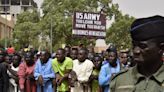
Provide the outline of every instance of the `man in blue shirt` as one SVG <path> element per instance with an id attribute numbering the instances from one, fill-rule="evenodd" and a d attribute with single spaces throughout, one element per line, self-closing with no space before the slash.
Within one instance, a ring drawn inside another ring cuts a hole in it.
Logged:
<path id="1" fill-rule="evenodd" d="M 117 51 L 115 47 L 112 47 L 107 50 L 108 52 L 108 60 L 107 58 L 108 62 L 109 63 L 104 64 L 101 68 L 99 75 L 99 85 L 102 86 L 103 90 L 103 92 L 109 92 L 109 88 L 110 82 L 111 77 L 113 76 L 120 71 L 120 63 L 117 57 Z"/>
<path id="2" fill-rule="evenodd" d="M 37 60 L 34 73 L 35 80 L 37 80 L 37 92 L 54 92 L 53 86 L 52 85 L 52 81 L 54 77 L 55 79 L 55 74 L 52 68 L 52 59 L 50 59 L 50 55 L 51 56 L 49 52 L 47 51 L 42 51 L 41 54 L 41 58 Z"/>

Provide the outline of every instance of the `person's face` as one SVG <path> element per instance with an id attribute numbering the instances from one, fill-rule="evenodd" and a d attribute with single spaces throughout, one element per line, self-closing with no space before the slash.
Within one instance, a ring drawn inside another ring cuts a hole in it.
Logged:
<path id="1" fill-rule="evenodd" d="M 21 62 L 18 56 L 13 56 L 13 65 L 15 68 L 19 66 L 20 62 Z"/>
<path id="2" fill-rule="evenodd" d="M 77 59 L 78 53 L 78 51 L 76 50 L 72 50 L 70 55 L 73 60 Z"/>
<path id="3" fill-rule="evenodd" d="M 65 50 L 66 57 L 67 55 L 69 58 L 70 54 L 70 49 L 71 48 L 68 47 L 64 48 Z"/>
<path id="4" fill-rule="evenodd" d="M 9 64 L 11 64 L 12 63 L 11 58 L 12 57 L 6 56 L 5 57 L 5 62 Z"/>
<path id="5" fill-rule="evenodd" d="M 79 50 L 78 55 L 78 59 L 80 62 L 84 62 L 87 57 L 86 51 L 84 50 Z"/>
<path id="6" fill-rule="evenodd" d="M 160 58 L 161 56 L 159 52 L 160 48 L 158 47 L 156 43 L 151 40 L 146 40 L 148 41 L 133 41 L 133 49 L 134 61 L 138 64 L 147 65 L 154 64 L 156 62 L 160 61 Z"/>
<path id="7" fill-rule="evenodd" d="M 30 54 L 32 53 L 27 53 L 24 58 L 25 61 L 28 66 L 30 66 L 34 64 L 34 57 Z"/>
<path id="8" fill-rule="evenodd" d="M 110 52 L 109 51 L 108 56 L 109 63 L 115 63 L 117 59 L 116 53 L 114 52 Z"/>
<path id="9" fill-rule="evenodd" d="M 96 69 L 99 69 L 101 66 L 101 62 L 102 64 L 101 59 L 100 57 L 94 57 L 93 64 L 94 64 Z"/>
<path id="10" fill-rule="evenodd" d="M 94 58 L 94 57 L 93 53 L 88 53 L 88 59 L 92 61 Z"/>
<path id="11" fill-rule="evenodd" d="M 40 58 L 42 63 L 46 63 L 48 61 L 49 57 L 47 53 L 45 52 L 41 52 L 41 57 Z"/>
<path id="12" fill-rule="evenodd" d="M 127 53 L 121 53 L 120 58 L 120 62 L 124 64 L 126 64 L 128 59 L 128 57 Z"/>
<path id="13" fill-rule="evenodd" d="M 56 57 L 59 62 L 61 62 L 65 59 L 65 55 L 64 51 L 60 50 L 57 50 Z"/>
<path id="14" fill-rule="evenodd" d="M 109 53 L 108 53 L 106 50 L 103 54 L 104 59 L 107 60 L 108 58 Z"/>

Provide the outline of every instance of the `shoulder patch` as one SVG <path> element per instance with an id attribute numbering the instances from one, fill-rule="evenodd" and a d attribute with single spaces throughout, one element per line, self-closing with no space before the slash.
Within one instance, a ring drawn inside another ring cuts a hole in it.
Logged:
<path id="1" fill-rule="evenodd" d="M 123 70 L 122 70 L 118 73 L 115 75 L 111 77 L 111 80 L 115 79 L 116 77 L 122 74 L 127 72 L 129 69 L 125 69 Z"/>

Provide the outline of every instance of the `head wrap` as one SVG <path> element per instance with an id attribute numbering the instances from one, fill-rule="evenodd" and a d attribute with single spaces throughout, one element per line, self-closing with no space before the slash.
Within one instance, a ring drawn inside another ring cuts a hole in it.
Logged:
<path id="1" fill-rule="evenodd" d="M 137 19 L 132 23 L 130 32 L 131 34 L 132 39 L 136 41 L 142 41 L 158 37 L 164 36 L 164 17 L 156 15 L 156 16 L 149 17 L 147 18 L 143 18 Z"/>

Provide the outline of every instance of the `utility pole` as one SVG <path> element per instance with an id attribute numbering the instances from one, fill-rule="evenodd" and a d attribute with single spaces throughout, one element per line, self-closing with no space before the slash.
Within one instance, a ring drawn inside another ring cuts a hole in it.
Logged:
<path id="1" fill-rule="evenodd" d="M 51 23 L 50 36 L 50 51 L 52 55 L 52 17 L 51 19 Z"/>
<path id="2" fill-rule="evenodd" d="M 5 50 L 7 47 L 7 0 L 5 0 L 5 5 L 4 9 L 5 13 L 5 20 L 6 18 L 5 23 L 5 27 L 4 34 L 5 46 Z"/>

